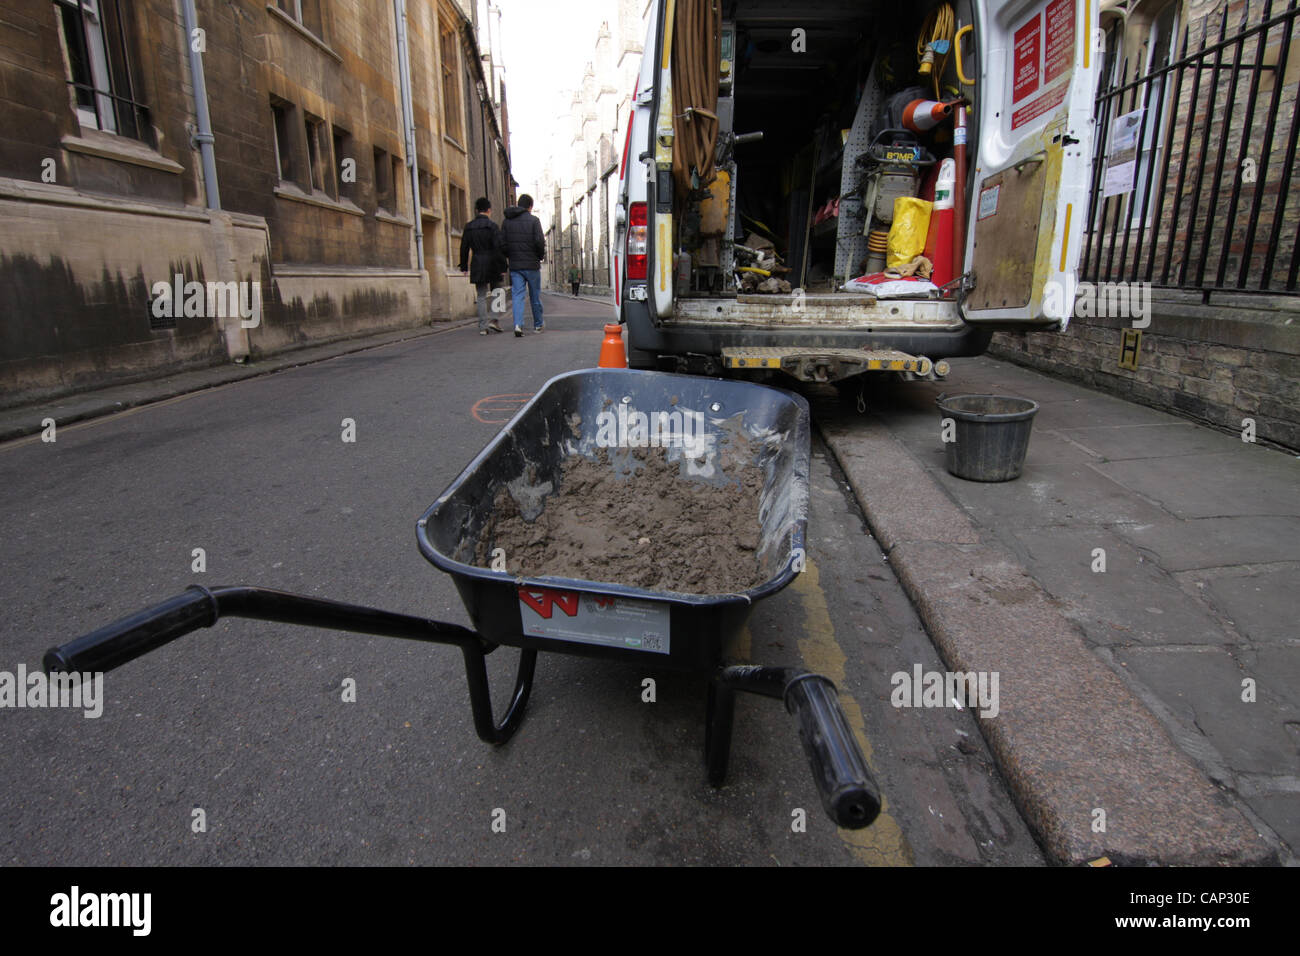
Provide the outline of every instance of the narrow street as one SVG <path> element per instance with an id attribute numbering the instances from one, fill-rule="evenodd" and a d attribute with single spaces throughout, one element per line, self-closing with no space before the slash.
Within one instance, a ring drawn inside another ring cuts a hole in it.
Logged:
<path id="1" fill-rule="evenodd" d="M 248 621 L 223 621 L 106 675 L 102 717 L 88 720 L 75 710 L 11 710 L 0 765 L 5 780 L 25 780 L 0 806 L 0 861 L 6 864 L 760 864 L 1036 864 L 1042 856 L 1009 798 L 967 710 L 890 707 L 890 673 L 943 667 L 825 448 L 814 440 L 808 569 L 793 585 L 757 606 L 734 657 L 807 666 L 831 676 L 886 799 L 883 816 L 867 831 L 838 831 L 823 814 L 793 724 L 779 703 L 741 695 L 728 786 L 710 789 L 702 768 L 704 682 L 670 673 L 543 653 L 527 718 L 514 740 L 495 751 L 474 736 L 460 655 L 455 649 Z M 54 444 L 32 437 L 0 446 L 1 583 L 0 658 L 36 670 L 45 649 L 197 583 L 258 584 L 469 624 L 450 579 L 423 561 L 415 547 L 414 520 L 493 435 L 513 409 L 554 374 L 594 364 L 607 305 L 548 294 L 545 335 L 478 337 L 471 324 L 61 428 Z M 517 652 L 505 648 L 488 658 L 498 707 L 508 694 Z M 642 702 L 642 679 L 657 681 L 657 701 Z M 341 441 L 341 422 L 355 420 L 356 443 Z M 343 702 L 345 680 L 355 680 L 356 703 Z M 495 810 L 505 810 L 505 833 L 491 829 Z M 194 810 L 202 809 L 207 832 L 193 832 Z M 206 572 L 192 572 L 197 548 L 204 551 Z M 798 809 L 806 810 L 806 832 L 794 832 Z"/>

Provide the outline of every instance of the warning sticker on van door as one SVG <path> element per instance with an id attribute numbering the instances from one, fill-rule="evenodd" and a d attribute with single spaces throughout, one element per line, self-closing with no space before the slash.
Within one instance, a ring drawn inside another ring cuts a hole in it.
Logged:
<path id="1" fill-rule="evenodd" d="M 523 634 L 527 635 L 590 644 L 666 654 L 670 653 L 670 609 L 668 605 L 647 601 L 545 588 L 518 588 L 518 596 Z"/>
<path id="2" fill-rule="evenodd" d="M 1013 31 L 1013 45 L 1010 82 L 1012 105 L 1011 129 L 1016 129 L 1050 112 L 1064 101 L 1069 85 L 1069 77 L 1074 64 L 1076 0 L 1049 0 L 1018 24 Z"/>
<path id="3" fill-rule="evenodd" d="M 977 214 L 977 219 L 982 220 L 992 216 L 997 212 L 1000 193 L 1000 183 L 982 189 L 979 195 Z"/>

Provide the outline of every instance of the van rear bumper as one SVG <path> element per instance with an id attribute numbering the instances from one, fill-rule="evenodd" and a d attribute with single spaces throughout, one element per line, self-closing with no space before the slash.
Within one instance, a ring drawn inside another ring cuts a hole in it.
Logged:
<path id="1" fill-rule="evenodd" d="M 829 325 L 806 325 L 785 329 L 675 322 L 670 326 L 656 325 L 651 318 L 647 303 L 626 299 L 622 304 L 622 315 L 628 328 L 629 347 L 653 355 L 697 355 L 720 356 L 722 348 L 790 347 L 876 349 L 891 349 L 932 359 L 983 355 L 993 334 L 988 330 L 965 325 L 957 329 L 897 329 L 870 331 L 860 328 L 839 328 Z"/>

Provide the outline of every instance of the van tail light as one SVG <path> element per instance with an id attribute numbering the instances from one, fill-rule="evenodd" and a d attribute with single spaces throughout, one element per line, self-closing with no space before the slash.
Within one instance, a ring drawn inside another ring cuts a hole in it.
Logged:
<path id="1" fill-rule="evenodd" d="M 630 205 L 626 246 L 627 266 L 627 279 L 632 280 L 643 280 L 647 278 L 648 229 L 647 220 L 647 204 L 643 202 L 635 202 Z"/>

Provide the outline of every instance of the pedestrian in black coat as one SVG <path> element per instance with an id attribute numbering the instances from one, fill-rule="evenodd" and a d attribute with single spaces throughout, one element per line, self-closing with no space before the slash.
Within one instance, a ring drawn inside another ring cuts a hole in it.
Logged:
<path id="1" fill-rule="evenodd" d="M 481 335 L 504 331 L 495 317 L 488 323 L 488 298 L 492 285 L 500 281 L 506 270 L 507 263 L 502 230 L 490 219 L 491 205 L 487 197 L 481 197 L 475 202 L 476 218 L 465 226 L 462 232 L 460 250 L 460 272 L 468 272 L 476 288 L 477 298 L 478 329 Z"/>
<path id="2" fill-rule="evenodd" d="M 543 310 L 540 295 L 540 264 L 546 257 L 546 244 L 539 220 L 531 212 L 533 201 L 529 195 L 521 194 L 517 206 L 507 207 L 502 228 L 508 257 L 511 280 L 514 332 L 517 337 L 523 334 L 522 327 L 525 296 L 527 292 L 534 322 L 534 333 L 544 332 Z"/>

